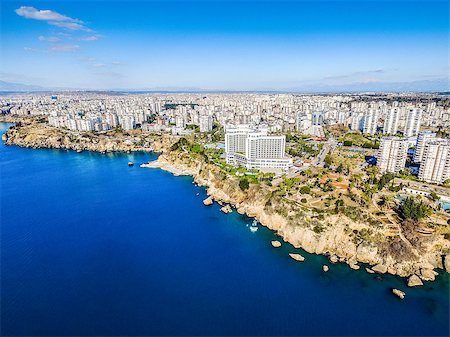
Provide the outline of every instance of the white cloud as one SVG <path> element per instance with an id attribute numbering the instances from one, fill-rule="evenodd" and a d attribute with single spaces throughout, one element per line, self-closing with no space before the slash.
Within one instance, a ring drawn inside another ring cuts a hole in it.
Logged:
<path id="1" fill-rule="evenodd" d="M 27 6 L 23 6 L 15 10 L 17 15 L 24 17 L 28 19 L 32 19 L 36 20 L 45 21 L 49 24 L 71 30 L 77 30 L 92 31 L 86 27 L 83 21 L 69 17 L 53 11 L 49 10 L 39 10 L 33 7 Z"/>
<path id="2" fill-rule="evenodd" d="M 96 41 L 101 37 L 98 35 L 93 35 L 89 36 L 84 36 L 79 38 L 78 40 L 85 41 Z"/>
<path id="3" fill-rule="evenodd" d="M 39 41 L 51 43 L 55 43 L 60 41 L 61 40 L 57 37 L 51 36 L 45 37 L 47 36 L 39 36 L 38 39 Z"/>
<path id="4" fill-rule="evenodd" d="M 56 45 L 50 48 L 49 47 L 49 51 L 54 52 L 73 52 L 79 50 L 80 47 L 77 45 L 66 44 L 62 45 Z"/>
<path id="5" fill-rule="evenodd" d="M 101 68 L 106 67 L 106 64 L 101 63 L 97 63 L 92 65 L 97 68 Z"/>

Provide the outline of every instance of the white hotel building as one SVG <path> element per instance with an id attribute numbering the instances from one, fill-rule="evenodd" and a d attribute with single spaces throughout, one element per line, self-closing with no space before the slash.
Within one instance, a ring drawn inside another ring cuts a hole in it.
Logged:
<path id="1" fill-rule="evenodd" d="M 401 139 L 392 137 L 382 138 L 380 142 L 380 147 L 377 156 L 377 165 L 382 173 L 386 172 L 390 172 L 395 173 L 400 171 L 404 169 L 405 167 L 409 145 L 407 139 Z"/>
<path id="2" fill-rule="evenodd" d="M 255 129 L 251 128 L 246 125 L 239 125 L 239 126 L 227 128 L 225 136 L 225 142 L 226 160 L 228 164 L 245 167 L 248 169 L 277 169 L 288 170 L 292 165 L 292 159 L 285 156 L 285 147 L 286 143 L 285 136 L 271 136 L 267 134 L 267 129 Z"/>

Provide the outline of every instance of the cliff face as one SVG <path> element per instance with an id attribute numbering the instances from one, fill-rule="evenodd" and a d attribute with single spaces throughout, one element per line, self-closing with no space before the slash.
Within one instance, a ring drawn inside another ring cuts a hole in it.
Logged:
<path id="1" fill-rule="evenodd" d="M 145 167 L 157 167 L 170 171 L 177 175 L 192 175 L 197 184 L 207 187 L 207 194 L 216 200 L 233 205 L 239 213 L 254 217 L 263 225 L 273 230 L 285 240 L 298 248 L 302 248 L 310 253 L 328 255 L 332 261 L 340 260 L 348 263 L 353 269 L 359 269 L 358 262 L 369 264 L 373 266 L 375 271 L 382 273 L 386 272 L 404 277 L 415 275 L 419 276 L 422 280 L 433 280 L 437 274 L 435 268 L 444 268 L 443 261 L 449 261 L 450 241 L 445 239 L 443 235 L 435 235 L 424 243 L 417 247 L 401 234 L 393 235 L 383 226 L 353 221 L 342 213 L 334 214 L 317 214 L 316 210 L 308 208 L 299 203 L 277 195 L 275 187 L 262 184 L 251 184 L 248 190 L 242 191 L 239 186 L 239 178 L 225 175 L 216 165 L 206 163 L 200 158 L 194 158 L 188 154 L 166 152 L 155 162 L 150 163 Z"/>

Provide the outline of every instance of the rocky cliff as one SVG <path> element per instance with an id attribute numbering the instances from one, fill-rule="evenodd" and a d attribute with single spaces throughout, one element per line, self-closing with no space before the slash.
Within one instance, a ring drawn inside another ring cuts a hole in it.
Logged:
<path id="1" fill-rule="evenodd" d="M 450 243 L 443 235 L 435 235 L 418 249 L 402 235 L 393 235 L 382 226 L 371 223 L 356 222 L 341 213 L 335 214 L 318 214 L 317 211 L 277 195 L 277 187 L 260 184 L 251 184 L 248 190 L 242 191 L 239 187 L 239 178 L 225 175 L 216 165 L 206 163 L 201 157 L 194 158 L 191 154 L 166 151 L 157 161 L 144 165 L 144 167 L 161 168 L 177 175 L 191 175 L 197 184 L 207 187 L 207 194 L 215 200 L 233 205 L 239 213 L 254 217 L 263 225 L 273 230 L 287 242 L 310 253 L 328 255 L 331 261 L 347 262 L 354 269 L 359 269 L 358 262 L 373 265 L 373 270 L 379 273 L 388 273 L 405 277 L 415 275 L 422 280 L 429 281 L 434 280 L 437 274 L 436 269 L 445 269 L 449 273 Z"/>

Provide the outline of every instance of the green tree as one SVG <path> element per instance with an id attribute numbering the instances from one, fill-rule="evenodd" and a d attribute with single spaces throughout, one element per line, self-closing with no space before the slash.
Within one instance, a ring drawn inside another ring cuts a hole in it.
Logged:
<path id="1" fill-rule="evenodd" d="M 328 154 L 327 154 L 324 159 L 324 162 L 326 166 L 327 167 L 331 166 L 332 163 L 332 159 L 330 155 Z"/>
<path id="2" fill-rule="evenodd" d="M 436 201 L 440 199 L 440 198 L 437 194 L 437 193 L 433 191 L 433 192 L 430 193 L 430 196 L 433 201 Z"/>
<path id="3" fill-rule="evenodd" d="M 249 181 L 246 179 L 248 178 L 242 177 L 239 182 L 239 186 L 242 191 L 244 191 L 248 189 L 249 187 Z"/>
<path id="4" fill-rule="evenodd" d="M 421 201 L 417 201 L 412 197 L 408 197 L 402 201 L 399 208 L 399 215 L 404 219 L 410 219 L 416 221 L 420 221 L 420 220 L 429 216 L 433 213 L 432 208 L 427 205 Z"/>
<path id="5" fill-rule="evenodd" d="M 301 194 L 309 194 L 311 189 L 310 188 L 309 186 L 305 185 L 303 186 L 301 186 L 299 190 Z"/>

